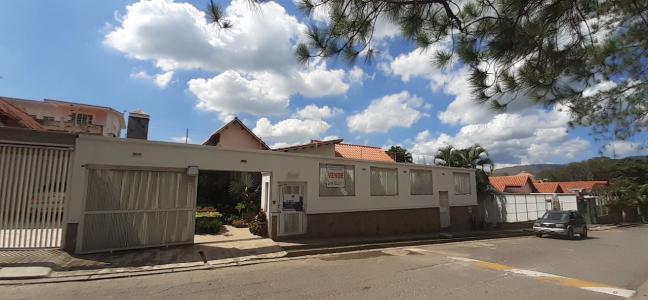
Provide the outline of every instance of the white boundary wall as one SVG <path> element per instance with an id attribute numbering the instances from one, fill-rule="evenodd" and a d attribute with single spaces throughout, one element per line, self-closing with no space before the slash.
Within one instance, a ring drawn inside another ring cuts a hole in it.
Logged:
<path id="1" fill-rule="evenodd" d="M 558 202 L 556 209 L 565 210 L 577 210 L 577 199 L 576 194 L 533 193 L 535 194 L 503 194 L 496 197 L 496 203 L 498 212 L 493 216 L 489 216 L 488 222 L 503 222 L 507 223 L 531 221 L 539 218 L 547 211 L 552 209 Z"/>
<path id="2" fill-rule="evenodd" d="M 85 193 L 88 167 L 97 166 L 119 167 L 188 169 L 192 165 L 204 170 L 263 172 L 270 175 L 270 198 L 264 207 L 268 208 L 269 213 L 279 212 L 278 184 L 282 182 L 305 182 L 307 186 L 305 209 L 306 214 L 439 207 L 438 191 L 448 191 L 450 206 L 466 206 L 477 205 L 475 179 L 473 170 L 465 169 L 397 163 L 385 163 L 322 157 L 313 155 L 255 150 L 232 150 L 207 146 L 160 142 L 81 135 L 77 140 L 72 168 L 72 184 L 70 188 L 70 201 L 66 202 L 66 223 L 79 223 L 77 238 L 77 253 L 81 248 L 83 241 L 83 213 L 85 209 Z M 319 197 L 319 163 L 355 165 L 355 196 Z M 370 196 L 370 170 L 372 166 L 398 169 L 398 196 Z M 433 187 L 434 195 L 410 195 L 410 169 L 428 169 L 433 171 Z M 458 195 L 454 193 L 453 172 L 470 173 L 471 187 L 471 194 Z"/>

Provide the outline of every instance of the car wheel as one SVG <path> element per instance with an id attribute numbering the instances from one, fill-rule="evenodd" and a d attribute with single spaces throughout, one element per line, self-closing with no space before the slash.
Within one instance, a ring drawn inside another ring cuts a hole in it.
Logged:
<path id="1" fill-rule="evenodd" d="M 588 230 L 587 227 L 584 227 L 581 234 L 580 233 L 580 238 L 583 239 L 587 239 L 588 234 Z"/>
<path id="2" fill-rule="evenodd" d="M 567 238 L 570 240 L 574 239 L 574 235 L 573 228 L 570 227 L 568 230 L 567 234 Z"/>
<path id="3" fill-rule="evenodd" d="M 536 233 L 536 237 L 541 238 L 543 236 L 542 233 Z"/>

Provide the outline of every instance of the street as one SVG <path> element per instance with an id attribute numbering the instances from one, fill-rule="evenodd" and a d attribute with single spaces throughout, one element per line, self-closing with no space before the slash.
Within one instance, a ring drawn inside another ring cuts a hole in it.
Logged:
<path id="1" fill-rule="evenodd" d="M 591 232 L 588 240 L 526 237 L 375 250 L 317 256 L 220 269 L 97 281 L 0 287 L 0 299 L 127 299 L 131 298 L 160 299 L 182 298 L 189 299 L 389 299 L 397 298 L 408 299 L 622 299 L 648 280 L 648 260 L 645 252 L 648 247 L 648 226 Z"/>

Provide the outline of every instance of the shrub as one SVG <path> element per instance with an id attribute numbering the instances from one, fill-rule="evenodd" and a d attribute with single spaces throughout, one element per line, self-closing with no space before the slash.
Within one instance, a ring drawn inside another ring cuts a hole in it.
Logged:
<path id="1" fill-rule="evenodd" d="M 223 224 L 220 218 L 221 214 L 216 211 L 196 211 L 196 220 L 195 233 L 200 234 L 215 234 L 219 232 L 221 227 Z"/>
<path id="2" fill-rule="evenodd" d="M 237 219 L 232 221 L 232 226 L 239 228 L 244 228 L 248 226 L 248 224 L 246 220 L 242 219 Z"/>
<path id="3" fill-rule="evenodd" d="M 264 211 L 260 211 L 249 224 L 249 229 L 252 234 L 263 237 L 268 237 L 267 217 Z"/>

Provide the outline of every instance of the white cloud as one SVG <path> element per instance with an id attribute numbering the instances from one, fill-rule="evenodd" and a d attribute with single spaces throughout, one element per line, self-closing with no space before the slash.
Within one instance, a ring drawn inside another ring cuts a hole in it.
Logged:
<path id="1" fill-rule="evenodd" d="M 234 27 L 228 30 L 221 30 L 216 26 L 207 23 L 204 12 L 187 3 L 176 3 L 171 0 L 139 1 L 126 7 L 126 14 L 121 17 L 121 24 L 105 36 L 104 44 L 118 50 L 133 58 L 141 60 L 152 60 L 159 67 L 164 70 L 193 69 L 205 69 L 218 72 L 233 69 L 249 71 L 274 70 L 279 66 L 295 68 L 297 65 L 292 54 L 294 43 L 289 42 L 300 39 L 305 26 L 297 21 L 295 17 L 288 15 L 282 6 L 274 2 L 267 2 L 252 8 L 247 1 L 239 0 L 232 1 L 226 9 L 225 17 L 233 23 Z"/>
<path id="2" fill-rule="evenodd" d="M 421 118 L 424 114 L 416 110 L 423 105 L 423 100 L 415 95 L 411 95 L 406 91 L 396 94 L 388 95 L 381 98 L 373 100 L 365 110 L 347 118 L 347 124 L 351 132 L 360 132 L 364 133 L 379 132 L 385 133 L 390 129 L 396 127 L 404 127 L 409 128 Z"/>
<path id="3" fill-rule="evenodd" d="M 604 148 L 605 152 L 609 155 L 615 157 L 637 156 L 640 155 L 648 155 L 648 149 L 646 146 L 642 146 L 640 143 L 629 141 L 624 141 L 618 140 L 607 144 Z"/>
<path id="4" fill-rule="evenodd" d="M 232 115 L 239 112 L 243 112 L 257 115 L 278 114 L 284 111 L 289 104 L 288 93 L 280 87 L 276 87 L 269 82 L 255 78 L 246 78 L 234 71 L 226 71 L 210 79 L 193 79 L 188 82 L 189 89 L 199 100 L 197 107 L 203 110 L 219 112 L 222 120 L 230 119 Z"/>
<path id="5" fill-rule="evenodd" d="M 304 120 L 292 118 L 280 121 L 274 124 L 267 118 L 261 118 L 257 121 L 253 132 L 265 141 L 272 143 L 271 148 L 283 147 L 298 144 L 307 143 L 311 139 L 320 139 L 323 133 L 327 131 L 331 126 L 323 120 L 314 120 L 310 119 Z"/>
<path id="6" fill-rule="evenodd" d="M 348 75 L 350 83 L 362 85 L 365 77 L 364 70 L 356 66 L 354 66 L 348 73 Z"/>
<path id="7" fill-rule="evenodd" d="M 438 133 L 434 138 L 429 130 L 420 132 L 412 143 L 412 151 L 417 159 L 430 163 L 439 148 L 451 145 L 461 148 L 477 143 L 485 147 L 497 163 L 506 164 L 516 164 L 558 162 L 565 162 L 580 157 L 591 151 L 589 141 L 579 138 L 570 139 L 568 135 L 568 123 L 570 116 L 567 109 L 559 105 L 550 109 L 541 108 L 535 105 L 523 94 L 511 102 L 504 113 L 493 111 L 486 105 L 479 104 L 473 100 L 470 86 L 467 80 L 469 71 L 464 67 L 452 66 L 447 72 L 434 67 L 432 59 L 434 52 L 440 45 L 425 51 L 418 49 L 401 55 L 380 67 L 386 75 L 399 76 L 404 83 L 416 78 L 421 78 L 429 82 L 430 89 L 434 92 L 440 91 L 454 98 L 445 109 L 440 111 L 437 116 L 442 123 L 461 126 L 456 134 Z"/>
<path id="8" fill-rule="evenodd" d="M 161 74 L 157 74 L 154 79 L 155 84 L 159 87 L 162 88 L 166 87 L 171 81 L 172 78 L 174 73 L 173 71 L 169 71 Z"/>
<path id="9" fill-rule="evenodd" d="M 585 97 L 589 97 L 597 94 L 600 92 L 604 92 L 612 89 L 616 87 L 617 85 L 615 82 L 611 81 L 602 81 L 600 82 L 587 88 L 583 91 L 583 96 Z"/>
<path id="10" fill-rule="evenodd" d="M 154 75 L 149 74 L 144 71 L 134 73 L 130 74 L 129 77 L 135 79 L 151 81 L 156 85 L 161 88 L 165 88 L 171 81 L 175 72 L 171 71 Z"/>
<path id="11" fill-rule="evenodd" d="M 300 94 L 309 97 L 337 96 L 346 94 L 351 78 L 343 69 L 327 69 L 326 64 L 321 63 L 308 67 L 300 66 L 294 57 L 294 51 L 297 44 L 305 38 L 306 26 L 287 13 L 282 6 L 274 2 L 264 2 L 254 6 L 245 0 L 233 0 L 225 10 L 225 17 L 233 24 L 233 28 L 224 30 L 207 22 L 204 12 L 187 3 L 177 3 L 172 0 L 144 0 L 127 6 L 125 14 L 117 18 L 117 25 L 105 36 L 104 44 L 125 54 L 131 58 L 153 62 L 163 72 L 152 79 L 159 87 L 168 85 L 175 70 L 204 70 L 220 73 L 210 78 L 198 78 L 188 81 L 189 89 L 198 99 L 197 108 L 217 112 L 224 119 L 241 112 L 264 116 L 266 108 L 271 107 L 269 113 L 275 113 L 287 108 L 291 95 Z M 235 95 L 230 97 L 224 90 Z"/>
<path id="12" fill-rule="evenodd" d="M 429 160 L 439 148 L 451 145 L 460 148 L 464 148 L 476 143 L 486 148 L 495 162 L 505 164 L 520 164 L 558 162 L 566 162 L 582 156 L 590 151 L 590 143 L 584 139 L 578 138 L 570 139 L 567 132 L 568 126 L 569 114 L 558 108 L 547 110 L 535 108 L 526 110 L 516 113 L 506 113 L 495 115 L 487 122 L 465 125 L 453 136 L 446 134 L 441 134 L 433 139 L 429 131 L 419 132 L 412 148 L 412 152 Z"/>
<path id="13" fill-rule="evenodd" d="M 319 120 L 330 118 L 343 113 L 343 110 L 339 108 L 331 108 L 328 106 L 318 107 L 317 105 L 311 104 L 304 107 L 300 110 L 295 113 L 296 118 L 306 119 Z"/>

